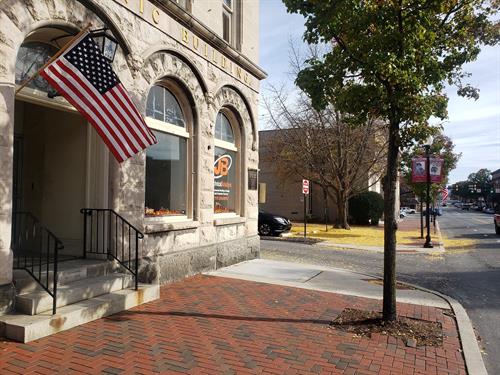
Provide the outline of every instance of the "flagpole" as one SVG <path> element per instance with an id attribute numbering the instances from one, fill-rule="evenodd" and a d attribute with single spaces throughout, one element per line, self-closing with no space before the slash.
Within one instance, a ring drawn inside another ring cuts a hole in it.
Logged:
<path id="1" fill-rule="evenodd" d="M 79 38 L 90 29 L 91 25 L 90 23 L 78 33 L 69 41 L 53 56 L 35 73 L 23 82 L 16 90 L 16 94 L 25 87 L 34 79 L 38 76 L 40 72 L 44 69 L 56 59 L 70 47 L 74 42 L 76 40 Z"/>

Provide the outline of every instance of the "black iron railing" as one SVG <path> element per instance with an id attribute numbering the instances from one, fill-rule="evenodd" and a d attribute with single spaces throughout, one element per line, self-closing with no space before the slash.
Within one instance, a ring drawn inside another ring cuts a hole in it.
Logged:
<path id="1" fill-rule="evenodd" d="M 58 263 L 59 251 L 64 248 L 62 243 L 52 232 L 42 225 L 34 215 L 29 212 L 14 212 L 12 226 L 12 247 L 14 255 L 14 269 L 21 269 L 27 271 L 53 299 L 53 314 L 56 314 L 57 300 L 58 272 Z"/>
<path id="2" fill-rule="evenodd" d="M 83 208 L 79 211 L 84 215 L 83 232 L 83 257 L 86 258 L 88 254 L 95 254 L 104 256 L 108 259 L 114 259 L 134 276 L 135 285 L 135 289 L 138 289 L 139 244 L 139 240 L 144 238 L 143 233 L 112 209 L 97 209 Z"/>

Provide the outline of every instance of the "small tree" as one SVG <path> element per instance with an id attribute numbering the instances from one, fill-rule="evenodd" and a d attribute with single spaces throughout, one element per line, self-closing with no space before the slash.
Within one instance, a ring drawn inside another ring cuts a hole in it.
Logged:
<path id="1" fill-rule="evenodd" d="M 483 168 L 474 173 L 471 173 L 468 177 L 468 182 L 473 185 L 473 189 L 476 197 L 482 197 L 485 202 L 490 194 L 493 188 L 491 180 L 491 170 Z"/>
<path id="2" fill-rule="evenodd" d="M 385 320 L 394 320 L 396 316 L 396 285 L 395 270 L 396 248 L 396 186 L 398 175 L 398 160 L 400 148 L 408 146 L 416 139 L 424 139 L 428 134 L 427 120 L 432 116 L 446 118 L 447 97 L 444 92 L 444 83 L 456 84 L 460 95 L 472 98 L 478 98 L 477 90 L 461 82 L 466 75 L 462 70 L 462 65 L 477 58 L 480 44 L 496 44 L 499 39 L 498 27 L 491 20 L 491 16 L 497 12 L 500 2 L 481 0 L 436 0 L 432 1 L 384 0 L 324 0 L 320 1 L 284 0 L 289 11 L 299 13 L 306 17 L 305 40 L 310 43 L 331 43 L 333 49 L 320 58 L 311 59 L 308 66 L 300 72 L 296 82 L 311 98 L 314 106 L 320 109 L 332 104 L 341 112 L 350 114 L 362 123 L 369 116 L 375 115 L 389 122 L 389 138 L 384 196 L 385 200 L 384 227 L 384 279 L 383 316 Z"/>
<path id="3" fill-rule="evenodd" d="M 350 118 L 345 117 L 331 106 L 319 111 L 312 106 L 310 99 L 301 94 L 292 104 L 283 91 L 274 89 L 271 96 L 267 97 L 265 101 L 269 119 L 268 124 L 276 131 L 272 143 L 266 146 L 266 155 L 274 166 L 277 176 L 285 182 L 298 176 L 307 179 L 322 187 L 324 193 L 336 203 L 337 214 L 336 228 L 349 229 L 348 216 L 348 200 L 378 182 L 383 173 L 387 126 L 383 123 L 372 118 L 361 124 L 353 125 Z"/>
<path id="4" fill-rule="evenodd" d="M 371 191 L 366 191 L 353 197 L 349 201 L 349 214 L 356 224 L 366 225 L 368 224 L 377 225 L 383 213 L 383 209 L 384 205 L 383 198 L 379 193 Z"/>

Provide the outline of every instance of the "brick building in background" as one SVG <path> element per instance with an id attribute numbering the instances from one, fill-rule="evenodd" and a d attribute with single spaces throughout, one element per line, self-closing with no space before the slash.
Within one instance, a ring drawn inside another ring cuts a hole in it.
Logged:
<path id="1" fill-rule="evenodd" d="M 276 164 L 269 158 L 269 144 L 270 146 L 280 130 L 263 130 L 259 132 L 259 156 L 260 162 L 259 181 L 266 184 L 266 202 L 258 206 L 260 210 L 286 217 L 293 221 L 303 221 L 304 204 L 302 190 L 302 177 L 299 176 L 285 180 L 280 179 Z M 337 209 L 334 201 L 329 197 L 325 200 L 324 191 L 320 186 L 313 183 L 310 188 L 310 193 L 306 198 L 307 212 L 311 219 L 319 222 L 323 222 L 326 214 L 329 223 L 334 223 L 337 217 Z M 381 180 L 374 182 L 367 175 L 363 182 L 366 190 L 378 192 L 383 195 Z M 397 189 L 397 196 L 399 196 L 399 183 Z"/>

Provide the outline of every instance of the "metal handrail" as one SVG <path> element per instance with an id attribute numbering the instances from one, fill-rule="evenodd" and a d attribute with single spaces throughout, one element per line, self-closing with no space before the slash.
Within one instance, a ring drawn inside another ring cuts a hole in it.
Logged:
<path id="1" fill-rule="evenodd" d="M 52 314 L 56 314 L 57 302 L 58 272 L 58 264 L 59 250 L 63 250 L 64 246 L 60 240 L 48 229 L 42 225 L 39 219 L 29 212 L 14 212 L 13 215 L 11 247 L 14 253 L 14 269 L 21 269 L 27 271 L 48 294 L 52 296 L 53 300 Z M 52 270 L 52 289 L 50 286 L 49 276 L 51 263 L 53 265 Z M 43 272 L 47 275 L 43 275 L 42 268 L 46 268 Z"/>
<path id="2" fill-rule="evenodd" d="M 83 257 L 86 258 L 88 254 L 97 254 L 104 255 L 109 259 L 114 259 L 122 266 L 134 276 L 135 285 L 135 289 L 138 289 L 139 244 L 139 240 L 144 238 L 144 234 L 128 221 L 115 211 L 111 209 L 93 208 L 83 208 L 79 211 L 84 215 L 83 232 Z"/>

